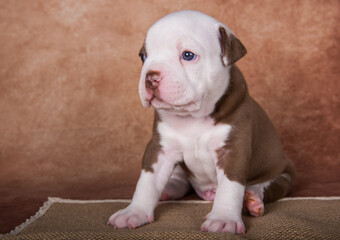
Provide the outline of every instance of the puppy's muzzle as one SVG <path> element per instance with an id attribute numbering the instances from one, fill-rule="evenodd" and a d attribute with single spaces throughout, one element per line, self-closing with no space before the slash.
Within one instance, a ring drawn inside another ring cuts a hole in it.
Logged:
<path id="1" fill-rule="evenodd" d="M 145 84 L 146 88 L 153 90 L 157 89 L 161 80 L 161 76 L 160 72 L 156 71 L 149 71 L 146 75 Z"/>

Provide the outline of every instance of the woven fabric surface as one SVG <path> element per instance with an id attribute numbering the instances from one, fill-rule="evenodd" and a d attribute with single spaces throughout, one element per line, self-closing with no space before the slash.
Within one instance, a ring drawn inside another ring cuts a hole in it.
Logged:
<path id="1" fill-rule="evenodd" d="M 206 214 L 210 211 L 213 203 L 199 202 L 164 202 L 159 204 L 155 212 L 155 222 L 133 230 L 125 229 L 115 229 L 105 224 L 112 213 L 128 205 L 127 201 L 115 202 L 54 202 L 47 207 L 40 217 L 15 233 L 5 235 L 2 239 L 340 239 L 340 199 L 328 200 L 310 200 L 290 200 L 274 202 L 266 205 L 265 210 L 265 215 L 259 218 L 243 215 L 243 219 L 247 229 L 245 235 L 235 235 L 228 233 L 206 233 L 200 232 L 200 227 Z"/>

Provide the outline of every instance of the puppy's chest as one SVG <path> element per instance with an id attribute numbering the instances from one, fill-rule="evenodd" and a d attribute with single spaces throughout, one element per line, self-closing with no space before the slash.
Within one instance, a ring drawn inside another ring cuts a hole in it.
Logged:
<path id="1" fill-rule="evenodd" d="M 225 142 L 231 130 L 231 126 L 226 124 L 221 124 L 215 125 L 213 119 L 209 118 L 199 119 L 179 119 L 174 118 L 170 119 L 165 119 L 159 124 L 158 129 L 161 136 L 161 145 L 172 153 L 177 153 L 175 154 L 179 159 L 176 160 L 184 160 L 185 164 L 197 179 L 212 181 L 216 181 L 216 163 L 217 159 L 216 150 L 225 145 Z"/>

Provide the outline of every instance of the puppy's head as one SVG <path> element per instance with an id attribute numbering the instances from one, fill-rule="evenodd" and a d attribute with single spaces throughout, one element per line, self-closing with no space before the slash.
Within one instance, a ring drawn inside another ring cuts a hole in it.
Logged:
<path id="1" fill-rule="evenodd" d="M 143 62 L 139 87 L 139 92 L 142 104 L 146 107 L 152 106 L 156 109 L 183 115 L 203 116 L 210 114 L 213 110 L 215 104 L 225 91 L 229 83 L 229 66 L 246 54 L 246 49 L 242 44 L 230 31 L 227 27 L 211 17 L 199 12 L 187 10 L 173 13 L 166 16 L 159 20 L 148 30 L 144 44 L 140 51 L 140 56 Z"/>

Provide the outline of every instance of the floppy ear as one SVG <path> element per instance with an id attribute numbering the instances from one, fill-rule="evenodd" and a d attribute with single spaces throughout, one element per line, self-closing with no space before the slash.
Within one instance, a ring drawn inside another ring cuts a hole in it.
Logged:
<path id="1" fill-rule="evenodd" d="M 225 66 L 230 65 L 231 65 L 244 56 L 247 52 L 246 48 L 244 46 L 239 39 L 234 36 L 233 34 L 229 33 L 227 33 L 226 29 L 220 25 L 219 29 L 220 37 L 220 41 L 222 52 L 222 59 Z"/>

